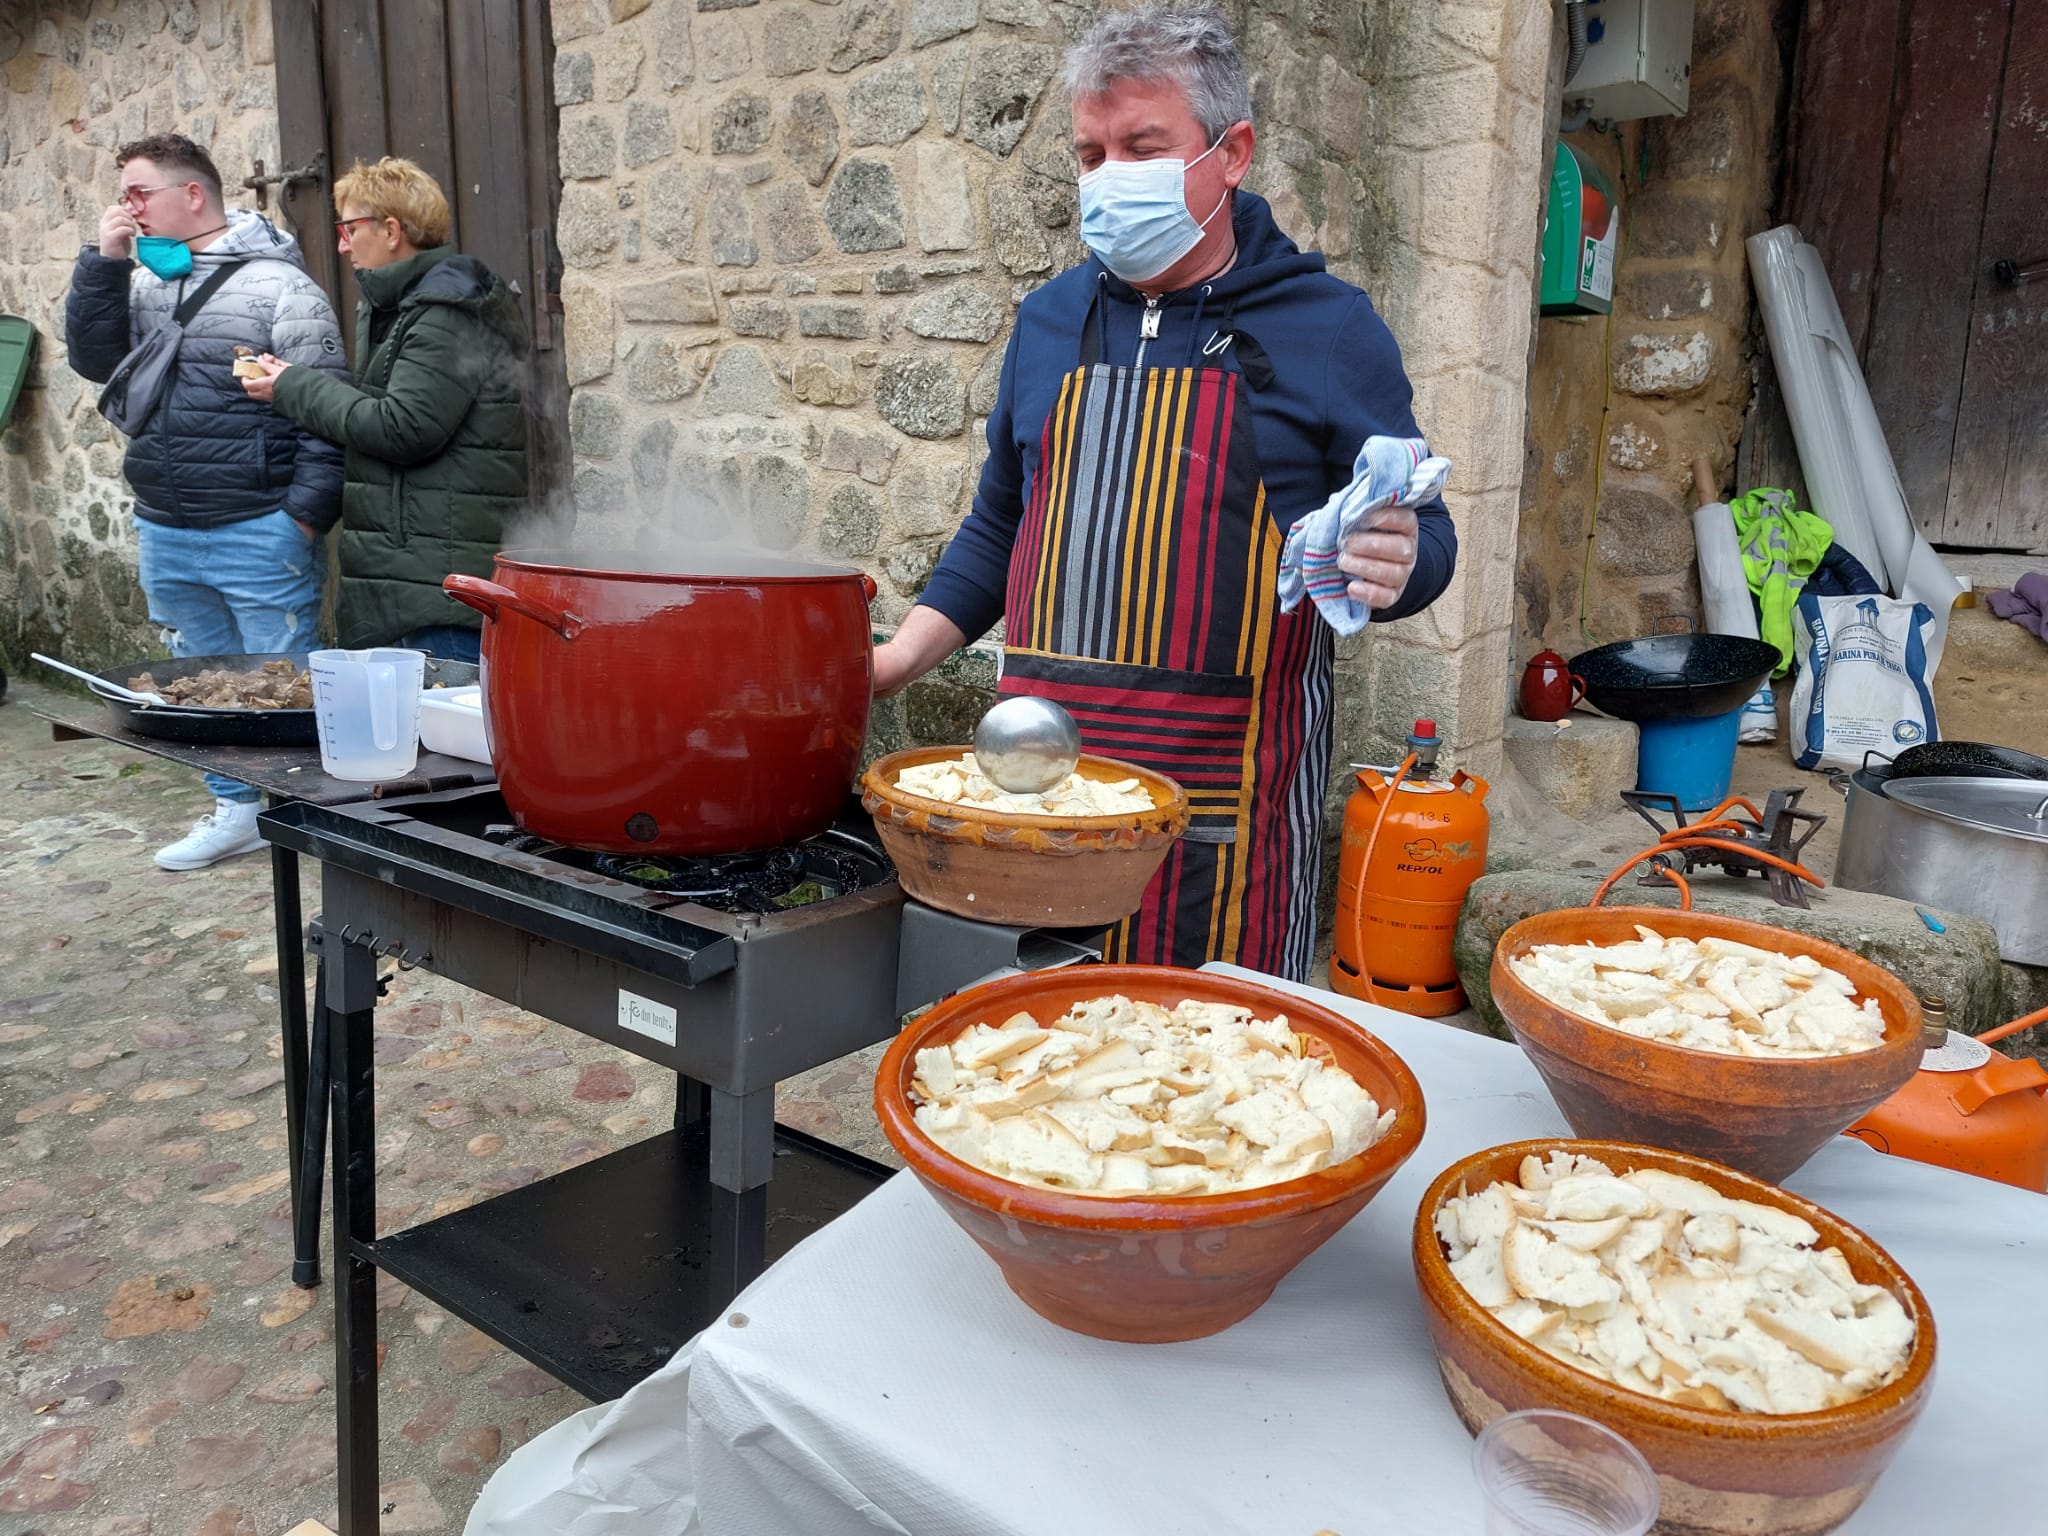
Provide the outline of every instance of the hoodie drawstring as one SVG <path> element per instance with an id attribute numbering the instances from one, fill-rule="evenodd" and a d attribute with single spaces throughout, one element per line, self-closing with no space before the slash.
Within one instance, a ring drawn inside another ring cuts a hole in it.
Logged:
<path id="1" fill-rule="evenodd" d="M 1207 299 L 1213 290 L 1210 284 L 1204 284 L 1199 291 L 1190 327 L 1186 358 L 1184 366 L 1193 367 L 1196 363 L 1196 356 L 1201 324 Z"/>

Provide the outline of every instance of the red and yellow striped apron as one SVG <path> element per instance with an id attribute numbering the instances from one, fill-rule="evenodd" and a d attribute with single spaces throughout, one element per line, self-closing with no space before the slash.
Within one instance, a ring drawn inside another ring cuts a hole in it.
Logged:
<path id="1" fill-rule="evenodd" d="M 1022 518 L 1008 576 L 1003 694 L 1028 693 L 1056 700 L 1072 713 L 1090 752 L 1136 762 L 1176 779 L 1189 795 L 1193 819 L 1134 915 L 1112 931 L 1110 959 L 1189 966 L 1220 959 L 1306 981 L 1313 959 L 1323 797 L 1329 769 L 1333 642 L 1309 604 L 1282 615 L 1275 592 L 1284 534 L 1266 507 L 1254 438 L 1250 390 L 1239 373 L 1218 366 L 1117 368 L 1085 360 L 1067 376 L 1043 431 L 1039 469 Z"/>

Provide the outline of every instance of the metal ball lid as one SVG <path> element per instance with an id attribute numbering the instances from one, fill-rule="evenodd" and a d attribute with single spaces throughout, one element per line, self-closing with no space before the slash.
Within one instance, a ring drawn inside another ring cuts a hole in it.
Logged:
<path id="1" fill-rule="evenodd" d="M 1082 749 L 1078 728 L 1072 716 L 1057 703 L 1031 696 L 1015 696 L 997 703 L 982 718 L 974 733 L 973 750 L 978 768 L 995 785 L 1014 794 L 1042 793 L 1056 786 L 1074 771 Z"/>

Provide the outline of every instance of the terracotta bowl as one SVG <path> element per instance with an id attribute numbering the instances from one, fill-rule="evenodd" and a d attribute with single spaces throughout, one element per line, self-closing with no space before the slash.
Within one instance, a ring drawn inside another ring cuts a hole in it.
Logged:
<path id="1" fill-rule="evenodd" d="M 1912 1079 L 1922 1055 L 1920 1004 L 1903 982 L 1872 962 L 1829 943 L 1739 918 L 1658 908 L 1570 908 L 1540 914 L 1509 927 L 1496 946 L 1490 974 L 1494 1001 L 1575 1133 L 1690 1152 L 1776 1184 L 1797 1170 L 1814 1152 Z M 1581 1017 L 1535 994 L 1514 974 L 1507 961 L 1543 944 L 1616 943 L 1634 939 L 1637 922 L 1668 936 L 1719 937 L 1790 955 L 1806 954 L 1848 977 L 1860 996 L 1878 999 L 1886 1025 L 1883 1043 L 1868 1052 L 1826 1058 L 1769 1059 L 1741 1057 L 1645 1040 Z"/>
<path id="2" fill-rule="evenodd" d="M 974 988 L 941 1003 L 898 1035 L 878 1068 L 874 1103 L 884 1132 L 925 1187 L 998 1266 L 1010 1287 L 1033 1311 L 1064 1328 L 1099 1338 L 1136 1342 L 1182 1341 L 1217 1333 L 1253 1313 L 1292 1269 L 1358 1213 L 1412 1153 L 1426 1120 L 1420 1085 L 1396 1053 L 1359 1025 L 1315 1004 L 1238 979 L 1164 967 L 1088 966 L 1005 979 Z M 1000 1023 L 1021 1009 L 1049 1021 L 1080 1001 L 1116 994 L 1169 1007 L 1189 998 L 1246 1006 L 1263 1019 L 1284 1013 L 1295 1031 L 1326 1043 L 1338 1063 L 1395 1119 L 1387 1134 L 1360 1155 L 1311 1175 L 1245 1192 L 1158 1199 L 1093 1198 L 1018 1184 L 977 1168 L 945 1152 L 915 1125 L 910 1089 L 917 1050 L 949 1041 L 976 1022 Z"/>
<path id="3" fill-rule="evenodd" d="M 1656 1531 L 1669 1536 L 1814 1536 L 1836 1529 L 1857 1509 L 1903 1442 L 1928 1400 L 1935 1357 L 1935 1327 L 1925 1299 L 1907 1274 L 1867 1236 L 1806 1200 L 1703 1159 L 1615 1142 L 1554 1140 L 1520 1142 L 1475 1153 L 1445 1170 L 1422 1197 L 1414 1230 L 1414 1264 L 1442 1379 L 1457 1414 L 1473 1434 L 1504 1413 L 1530 1408 L 1564 1409 L 1600 1422 L 1629 1440 L 1659 1475 L 1661 1509 Z M 1903 1375 L 1875 1393 L 1841 1407 L 1806 1414 L 1760 1415 L 1680 1407 L 1600 1381 L 1571 1367 L 1516 1334 L 1477 1303 L 1451 1272 L 1434 1220 L 1447 1199 L 1516 1178 L 1523 1156 L 1561 1149 L 1598 1158 L 1620 1173 L 1648 1166 L 1689 1176 L 1725 1194 L 1794 1212 L 1819 1231 L 1822 1246 L 1837 1246 L 1860 1282 L 1882 1285 L 1898 1298 L 1918 1327 L 1913 1351 Z"/>
<path id="4" fill-rule="evenodd" d="M 1076 770 L 1089 779 L 1109 783 L 1137 777 L 1155 801 L 1150 810 L 1098 817 L 1061 817 L 1020 814 L 940 802 L 899 790 L 895 781 L 904 769 L 961 757 L 969 747 L 917 748 L 890 754 L 871 764 L 863 779 L 863 800 L 907 895 L 924 903 L 969 919 L 1022 926 L 1081 927 L 1117 923 L 1139 908 L 1146 888 L 1190 819 L 1186 794 L 1173 780 L 1132 764 L 1084 753 Z"/>

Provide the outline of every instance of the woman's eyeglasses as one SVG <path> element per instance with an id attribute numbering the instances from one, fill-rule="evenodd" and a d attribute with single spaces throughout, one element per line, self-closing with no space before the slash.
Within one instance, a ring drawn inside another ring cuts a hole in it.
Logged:
<path id="1" fill-rule="evenodd" d="M 354 218 L 337 221 L 334 226 L 338 237 L 345 241 L 352 239 L 352 226 L 367 222 L 381 222 L 376 216 L 359 216 Z"/>

